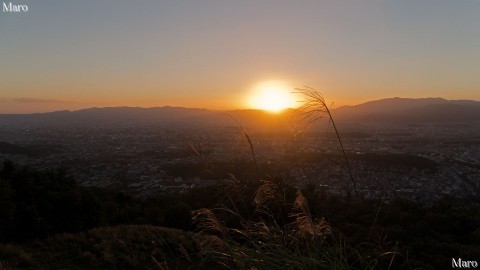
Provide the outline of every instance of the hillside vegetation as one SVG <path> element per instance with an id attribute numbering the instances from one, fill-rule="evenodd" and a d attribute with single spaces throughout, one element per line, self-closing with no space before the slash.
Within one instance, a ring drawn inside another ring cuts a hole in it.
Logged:
<path id="1" fill-rule="evenodd" d="M 168 228 L 145 225 L 122 225 L 114 227 L 108 227 L 92 229 L 85 232 L 74 234 L 62 234 L 20 245 L 0 244 L 0 269 L 14 269 L 18 268 L 33 269 L 186 269 L 195 265 L 200 267 L 201 261 L 199 250 L 201 237 L 192 233 Z"/>
<path id="2" fill-rule="evenodd" d="M 40 171 L 5 161 L 0 169 L 0 262 L 4 269 L 203 269 L 253 269 L 283 269 L 287 265 L 289 269 L 305 269 L 309 265 L 317 269 L 442 269 L 451 264 L 451 258 L 475 259 L 480 257 L 480 198 L 453 199 L 445 198 L 430 206 L 425 206 L 402 200 L 390 202 L 360 200 L 332 196 L 312 186 L 298 190 L 282 179 L 247 182 L 233 178 L 220 186 L 200 189 L 184 194 L 174 194 L 160 198 L 140 199 L 121 193 L 111 192 L 79 186 L 60 169 Z M 191 212 L 196 209 L 194 222 L 193 226 Z"/>

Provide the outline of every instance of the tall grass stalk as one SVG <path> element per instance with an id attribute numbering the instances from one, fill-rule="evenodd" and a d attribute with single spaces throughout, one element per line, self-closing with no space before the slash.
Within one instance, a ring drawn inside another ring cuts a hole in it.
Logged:
<path id="1" fill-rule="evenodd" d="M 300 94 L 305 98 L 299 102 L 303 104 L 297 108 L 297 112 L 300 116 L 300 121 L 307 125 L 307 126 L 320 119 L 327 115 L 328 118 L 333 127 L 342 152 L 346 167 L 348 175 L 349 173 L 350 180 L 353 186 L 356 197 L 359 198 L 359 195 L 357 189 L 356 184 L 346 152 L 341 138 L 331 112 L 322 94 L 316 90 L 310 87 L 306 87 L 302 88 L 296 88 L 294 92 Z"/>
<path id="2" fill-rule="evenodd" d="M 253 146 L 253 144 L 248 133 L 244 128 L 240 128 L 240 130 L 245 137 L 249 145 L 253 160 L 257 175 L 259 182 L 261 178 L 255 153 Z"/>
<path id="3" fill-rule="evenodd" d="M 245 138 L 249 146 L 252 157 L 256 172 L 257 176 L 257 180 L 260 181 L 261 179 L 260 173 L 257 160 L 256 157 L 252 141 L 246 129 L 240 125 L 239 121 L 233 116 L 229 114 L 222 114 L 230 118 L 236 123 L 236 127 L 242 134 Z"/>

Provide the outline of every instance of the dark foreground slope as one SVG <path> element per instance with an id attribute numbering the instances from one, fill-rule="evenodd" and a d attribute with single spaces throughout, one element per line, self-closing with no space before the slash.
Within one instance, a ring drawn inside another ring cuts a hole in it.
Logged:
<path id="1" fill-rule="evenodd" d="M 0 269 L 128 269 L 187 269 L 195 263 L 198 267 L 202 267 L 197 257 L 199 253 L 199 242 L 202 238 L 192 233 L 168 228 L 145 225 L 121 225 L 123 226 L 98 228 L 75 234 L 62 234 L 53 236 L 42 241 L 37 241 L 21 245 L 0 244 Z"/>
<path id="2" fill-rule="evenodd" d="M 320 261 L 328 266 L 316 269 L 447 269 L 451 264 L 451 259 L 478 260 L 480 233 L 478 225 L 478 208 L 462 203 L 445 200 L 427 210 L 407 201 L 386 204 L 378 209 L 374 202 L 344 202 L 333 199 L 312 204 L 314 212 L 321 212 L 332 226 L 333 234 L 317 243 L 324 248 L 318 249 L 311 245 L 302 246 L 303 250 L 289 249 L 293 247 L 287 242 L 280 246 L 274 241 L 262 243 L 254 239 L 238 238 L 229 237 L 223 242 L 218 237 L 201 235 L 196 233 L 150 225 L 125 225 L 97 228 L 73 234 L 57 234 L 44 239 L 31 241 L 19 244 L 0 244 L 0 269 L 238 269 L 257 269 L 248 267 L 239 267 L 240 262 L 228 261 L 228 267 L 220 263 L 221 259 L 234 260 L 233 254 L 238 252 L 248 259 L 255 255 L 259 266 L 273 258 L 280 261 L 279 255 L 285 255 L 290 258 L 306 259 L 301 254 L 310 254 L 309 260 L 315 261 L 325 257 L 331 260 Z M 204 243 L 230 243 L 231 248 L 226 250 L 219 248 L 214 255 L 206 249 Z M 328 256 L 318 251 L 334 251 Z M 280 266 L 259 269 L 285 269 Z M 304 238 L 304 243 L 314 243 Z M 276 231 L 274 226 L 267 231 Z M 289 269 L 311 269 L 294 267 Z M 374 217 L 377 210 L 379 211 L 377 218 Z M 338 252 L 345 255 L 337 257 Z M 262 250 L 258 246 L 266 248 Z"/>
<path id="3" fill-rule="evenodd" d="M 429 206 L 399 199 L 389 202 L 338 197 L 327 193 L 313 185 L 300 190 L 279 179 L 251 183 L 233 179 L 224 185 L 163 198 L 144 200 L 120 193 L 113 196 L 108 193 L 79 186 L 59 170 L 38 171 L 6 161 L 0 169 L 0 269 L 316 269 L 444 269 L 450 266 L 452 258 L 477 261 L 480 256 L 480 199 L 476 197 L 464 198 L 445 198 Z M 201 209 L 207 218 L 199 219 L 188 210 Z M 204 235 L 185 231 L 203 229 Z M 167 229 L 163 226 L 181 228 L 185 230 Z"/>

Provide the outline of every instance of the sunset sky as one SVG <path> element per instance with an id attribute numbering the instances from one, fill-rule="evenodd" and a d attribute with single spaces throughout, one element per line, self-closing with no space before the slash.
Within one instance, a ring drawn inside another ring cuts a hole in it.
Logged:
<path id="1" fill-rule="evenodd" d="M 252 0 L 232 1 L 210 0 L 185 1 L 61 0 L 11 0 L 15 4 L 28 4 L 29 12 L 18 14 L 0 12 L 0 113 L 14 113 L 37 112 L 98 106 L 137 106 L 148 107 L 165 105 L 222 109 L 236 109 L 250 107 L 246 101 L 259 84 L 272 81 L 279 82 L 291 89 L 307 85 L 319 90 L 336 106 L 390 97 L 441 97 L 449 99 L 469 99 L 480 100 L 480 0 L 451 1 L 438 0 L 424 1 L 409 0 L 395 1 L 332 1 Z"/>

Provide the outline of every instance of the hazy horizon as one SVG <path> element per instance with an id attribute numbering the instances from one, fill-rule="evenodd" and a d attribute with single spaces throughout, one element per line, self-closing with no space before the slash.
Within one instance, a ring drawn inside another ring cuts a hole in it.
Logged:
<path id="1" fill-rule="evenodd" d="M 269 111 L 261 108 L 219 108 L 197 107 L 182 106 L 182 105 L 175 106 L 166 104 L 165 105 L 151 106 L 140 106 L 120 105 L 108 106 L 110 105 L 102 106 L 87 106 L 56 108 L 50 110 L 36 111 L 22 111 L 23 108 L 29 109 L 28 105 L 29 101 L 25 101 L 25 102 L 21 99 L 17 101 L 14 100 L 10 103 L 26 103 L 26 107 L 21 107 L 16 106 L 14 109 L 19 110 L 16 112 L 4 112 L 2 108 L 0 108 L 0 114 L 29 114 L 46 113 L 62 111 L 75 111 L 91 109 L 96 108 L 139 108 L 143 109 L 162 108 L 168 107 L 177 108 L 195 109 L 217 111 L 224 111 L 247 110 L 260 110 Z M 425 97 L 421 98 L 399 97 L 387 97 L 374 100 L 369 100 L 361 103 L 353 104 L 345 104 L 338 106 L 334 104 L 336 103 L 330 101 L 331 109 L 336 109 L 347 106 L 345 107 L 357 106 L 371 102 L 376 102 L 385 100 L 400 99 L 406 100 L 410 99 L 414 100 L 437 99 L 442 99 L 448 101 L 469 101 L 480 102 L 480 100 L 464 99 L 459 99 L 451 100 L 440 97 Z M 296 107 L 287 107 L 279 112 L 289 109 L 296 109 Z M 49 102 L 47 101 L 35 101 L 38 102 Z M 9 101 L 0 101 L 1 102 L 6 103 Z M 53 100 L 52 103 L 56 103 Z"/>

